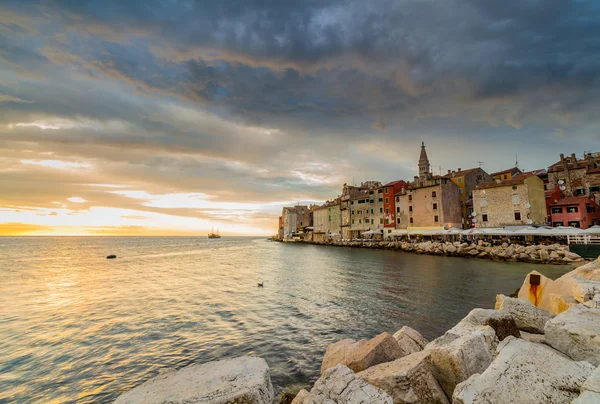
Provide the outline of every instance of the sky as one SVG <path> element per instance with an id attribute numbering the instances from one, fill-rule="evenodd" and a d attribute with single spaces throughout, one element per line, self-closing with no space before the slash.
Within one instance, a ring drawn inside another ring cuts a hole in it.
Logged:
<path id="1" fill-rule="evenodd" d="M 298 1 L 262 0 L 193 1 L 189 0 L 71 0 L 55 1 L 1 0 L 0 5 L 0 235 L 204 235 L 215 226 L 224 235 L 271 235 L 277 232 L 277 218 L 282 206 L 321 201 L 338 196 L 344 183 L 411 179 L 416 173 L 421 141 L 425 142 L 433 171 L 482 166 L 488 173 L 512 167 L 517 159 L 522 170 L 545 168 L 559 159 L 558 155 L 600 150 L 600 2 L 593 0 L 384 0 L 358 1 L 316 0 Z"/>

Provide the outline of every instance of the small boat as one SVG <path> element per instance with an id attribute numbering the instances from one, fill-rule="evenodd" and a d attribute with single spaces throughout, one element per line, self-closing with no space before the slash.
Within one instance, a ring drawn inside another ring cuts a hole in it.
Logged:
<path id="1" fill-rule="evenodd" d="M 218 228 L 216 232 L 215 233 L 214 228 L 212 232 L 208 234 L 208 238 L 211 239 L 217 239 L 221 238 L 220 233 L 219 235 Z"/>

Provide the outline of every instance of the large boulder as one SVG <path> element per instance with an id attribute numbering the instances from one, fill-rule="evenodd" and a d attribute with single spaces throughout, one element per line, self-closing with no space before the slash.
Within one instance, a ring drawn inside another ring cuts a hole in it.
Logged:
<path id="1" fill-rule="evenodd" d="M 317 381 L 309 394 L 304 397 L 302 404 L 346 403 L 351 404 L 357 403 L 392 404 L 393 400 L 387 393 L 369 384 L 363 379 L 359 377 L 349 368 L 341 364 L 331 368 L 327 369 Z"/>
<path id="2" fill-rule="evenodd" d="M 600 367 L 598 367 L 592 374 L 584 383 L 581 389 L 581 395 L 571 403 L 575 404 L 595 404 L 600 403 Z"/>
<path id="3" fill-rule="evenodd" d="M 489 326 L 493 328 L 499 341 L 501 341 L 508 336 L 520 337 L 521 336 L 518 328 L 510 312 L 497 310 L 476 308 L 472 310 L 470 313 L 457 324 L 458 327 L 463 326 Z"/>
<path id="4" fill-rule="evenodd" d="M 114 404 L 122 404 L 185 403 L 222 404 L 234 402 L 253 404 L 271 404 L 274 398 L 274 393 L 270 377 L 268 365 L 264 359 L 252 356 L 245 356 L 236 358 L 188 366 L 178 371 L 172 370 L 161 374 L 153 378 L 118 397 Z"/>
<path id="5" fill-rule="evenodd" d="M 419 332 L 407 326 L 403 326 L 400 330 L 396 332 L 393 336 L 397 341 L 403 356 L 408 355 L 412 353 L 422 351 L 428 342 Z"/>
<path id="6" fill-rule="evenodd" d="M 309 396 L 310 393 L 307 390 L 303 389 L 299 391 L 292 401 L 291 404 L 303 404 L 305 399 Z"/>
<path id="7" fill-rule="evenodd" d="M 561 313 L 567 310 L 571 307 L 579 303 L 571 296 L 569 295 L 554 293 L 549 294 L 551 306 L 551 313 L 556 315 Z"/>
<path id="8" fill-rule="evenodd" d="M 391 334 L 385 332 L 370 340 L 361 340 L 357 342 L 353 340 L 349 339 L 342 340 L 327 347 L 322 363 L 321 370 L 322 375 L 326 370 L 339 364 L 344 364 L 355 372 L 359 372 L 377 364 L 392 361 L 403 356 L 403 353 L 396 340 Z"/>
<path id="9" fill-rule="evenodd" d="M 434 374 L 447 396 L 451 396 L 457 384 L 467 379 L 475 373 L 482 373 L 492 361 L 498 342 L 495 331 L 489 326 L 459 325 L 458 325 L 427 345 L 424 350 L 431 352 L 431 359 L 434 366 Z"/>
<path id="10" fill-rule="evenodd" d="M 424 351 L 420 351 L 409 355 L 391 362 L 379 364 L 357 374 L 370 384 L 383 390 L 391 396 L 395 404 L 402 403 L 420 403 L 441 404 L 450 403 L 433 374 L 433 368 L 430 356 L 430 352 Z"/>
<path id="11" fill-rule="evenodd" d="M 589 308 L 583 305 L 578 305 L 570 308 L 566 312 L 562 313 L 547 323 L 545 329 L 546 343 L 575 360 L 584 360 L 589 362 L 596 366 L 600 366 L 600 309 Z"/>
<path id="12" fill-rule="evenodd" d="M 567 403 L 577 397 L 580 389 L 585 381 L 593 372 L 594 366 L 586 362 L 575 362 L 546 346 L 511 337 L 507 337 L 498 347 L 497 356 L 488 368 L 481 374 L 475 374 L 467 380 L 456 387 L 453 396 L 453 404 L 512 404 Z"/>
<path id="13" fill-rule="evenodd" d="M 553 318 L 552 314 L 535 306 L 528 300 L 518 298 L 511 298 L 504 295 L 497 295 L 495 309 L 508 312 L 513 318 L 519 330 L 522 330 L 533 333 L 544 333 L 544 327 L 547 321 Z"/>

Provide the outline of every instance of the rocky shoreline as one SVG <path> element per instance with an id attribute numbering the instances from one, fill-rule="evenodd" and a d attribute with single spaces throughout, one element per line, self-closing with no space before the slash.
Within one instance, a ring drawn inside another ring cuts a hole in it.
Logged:
<path id="1" fill-rule="evenodd" d="M 406 325 L 393 334 L 385 332 L 369 340 L 344 339 L 328 346 L 323 357 L 320 377 L 312 387 L 300 391 L 293 399 L 288 393 L 281 402 L 297 404 L 346 403 L 437 403 L 442 404 L 527 403 L 600 403 L 600 259 L 579 267 L 553 281 L 534 271 L 527 275 L 516 298 L 497 295 L 495 309 L 475 309 L 442 336 L 429 342 L 416 330 Z M 252 356 L 242 356 L 166 372 L 121 395 L 114 403 L 204 403 L 219 404 L 232 403 L 269 404 L 276 401 L 267 364 L 263 359 Z"/>
<path id="2" fill-rule="evenodd" d="M 303 241 L 301 243 L 330 246 L 359 248 L 382 249 L 432 255 L 487 259 L 497 261 L 520 262 L 561 265 L 577 263 L 582 263 L 586 260 L 577 254 L 570 251 L 568 246 L 559 244 L 545 245 L 532 245 L 528 246 L 504 243 L 500 245 L 494 245 L 480 240 L 476 243 L 458 242 L 444 242 L 432 241 L 420 242 L 392 241 L 333 241 L 325 242 Z"/>

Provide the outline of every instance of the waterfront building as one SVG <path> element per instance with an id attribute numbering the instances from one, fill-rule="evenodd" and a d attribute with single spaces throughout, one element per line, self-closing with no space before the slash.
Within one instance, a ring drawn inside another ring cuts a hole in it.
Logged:
<path id="1" fill-rule="evenodd" d="M 326 233 L 328 237 L 339 238 L 341 235 L 341 218 L 340 203 L 339 198 L 327 205 L 327 222 Z"/>
<path id="2" fill-rule="evenodd" d="M 542 180 L 534 174 L 500 182 L 493 182 L 480 185 L 473 191 L 474 223 L 474 227 L 502 227 L 520 225 L 545 224 L 547 215 L 545 194 Z"/>
<path id="3" fill-rule="evenodd" d="M 399 203 L 408 206 L 408 229 L 416 229 L 420 230 L 450 228 L 454 227 L 462 228 L 462 213 L 460 188 L 449 177 L 443 176 L 434 176 L 430 169 L 430 165 L 424 143 L 422 143 L 418 166 L 419 170 L 419 176 L 415 176 L 413 181 L 403 195 L 399 196 Z M 408 200 L 403 201 L 404 194 Z M 398 213 L 403 214 L 402 209 Z"/>
<path id="4" fill-rule="evenodd" d="M 278 219 L 278 239 L 281 240 L 283 239 L 284 231 L 284 227 L 283 216 L 279 216 Z"/>
<path id="5" fill-rule="evenodd" d="M 374 231 L 378 231 L 383 235 L 384 221 L 384 204 L 385 202 L 384 191 L 386 187 L 382 186 L 377 187 L 369 190 L 369 205 L 370 223 L 369 230 Z"/>
<path id="6" fill-rule="evenodd" d="M 513 177 L 521 173 L 522 172 L 518 167 L 514 167 L 509 169 L 493 173 L 490 174 L 494 181 L 499 182 L 513 179 Z"/>
<path id="7" fill-rule="evenodd" d="M 543 181 L 545 190 L 550 190 L 549 185 L 548 173 L 546 169 L 537 169 L 539 170 L 534 170 L 521 173 L 512 178 L 519 178 L 522 176 L 536 175 L 537 176 Z"/>
<path id="8" fill-rule="evenodd" d="M 358 186 L 352 186 L 344 184 L 340 198 L 341 221 L 342 237 L 346 239 L 351 238 L 351 234 L 357 234 L 356 231 L 363 232 L 362 227 L 358 225 L 358 219 L 356 217 L 354 233 L 351 233 L 352 219 L 352 200 L 358 197 L 363 197 L 366 195 L 367 201 L 369 198 L 369 192 L 371 189 L 375 189 L 381 186 L 381 183 L 376 181 L 367 181 Z M 360 218 L 361 224 L 363 224 L 363 218 Z M 364 209 L 361 205 L 361 210 L 365 210 Z"/>
<path id="9" fill-rule="evenodd" d="M 305 205 L 298 205 L 291 207 L 285 207 L 282 209 L 283 225 L 283 238 L 287 238 L 302 234 L 304 234 L 305 229 L 310 226 L 310 209 Z"/>
<path id="10" fill-rule="evenodd" d="M 409 202 L 407 189 L 406 188 L 395 194 L 395 229 L 407 229 L 409 225 Z M 393 233 L 387 229 L 386 229 L 386 234 Z"/>
<path id="11" fill-rule="evenodd" d="M 385 234 L 390 234 L 396 226 L 397 209 L 396 204 L 396 195 L 402 192 L 403 189 L 407 189 L 410 184 L 402 180 L 396 180 L 383 185 L 383 194 L 382 198 L 383 202 L 383 225 Z"/>
<path id="12" fill-rule="evenodd" d="M 324 241 L 332 237 L 339 237 L 341 228 L 340 202 L 339 199 L 332 201 L 328 201 L 323 205 L 314 207 L 313 212 L 313 241 Z"/>
<path id="13" fill-rule="evenodd" d="M 557 186 L 565 196 L 586 196 L 594 199 L 597 204 L 600 203 L 600 153 L 595 153 L 585 153 L 583 159 L 577 159 L 576 154 L 571 154 L 570 158 L 561 153 L 560 157 L 560 161 L 548 167 L 548 188 L 552 189 Z"/>
<path id="14" fill-rule="evenodd" d="M 571 196 L 555 200 L 550 204 L 551 214 L 551 222 L 553 227 L 562 226 L 570 226 L 585 229 L 595 225 L 600 225 L 600 206 L 593 200 L 586 196 Z"/>
<path id="15" fill-rule="evenodd" d="M 478 185 L 494 182 L 493 177 L 488 174 L 481 168 L 473 168 L 465 170 L 458 168 L 456 171 L 452 170 L 448 170 L 448 172 L 444 177 L 452 180 L 459 188 L 462 228 L 465 229 L 471 227 L 471 219 L 473 191 Z"/>

